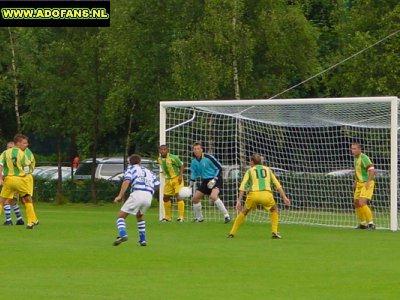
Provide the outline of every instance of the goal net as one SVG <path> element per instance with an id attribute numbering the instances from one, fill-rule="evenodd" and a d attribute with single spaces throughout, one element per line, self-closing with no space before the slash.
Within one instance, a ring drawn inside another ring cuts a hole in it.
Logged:
<path id="1" fill-rule="evenodd" d="M 398 101 L 396 97 L 362 98 L 258 100 L 184 101 L 160 102 L 160 144 L 168 144 L 171 153 L 178 155 L 189 167 L 192 156 L 192 143 L 200 141 L 204 146 L 205 152 L 214 155 L 223 167 L 223 188 L 220 196 L 233 217 L 236 215 L 234 208 L 239 186 L 244 173 L 249 166 L 249 158 L 254 152 L 262 155 L 266 164 L 274 171 L 292 202 L 290 209 L 284 207 L 278 193 L 274 195 L 280 209 L 280 222 L 285 223 L 308 224 L 343 227 L 354 227 L 357 223 L 353 205 L 354 159 L 350 150 L 351 141 L 357 141 L 361 143 L 364 153 L 368 155 L 374 163 L 376 172 L 376 184 L 373 199 L 370 204 L 374 214 L 374 220 L 378 228 L 397 230 L 397 179 Z M 223 220 L 222 213 L 207 200 L 203 199 L 203 212 L 206 220 Z M 268 221 L 268 214 L 258 208 L 247 217 L 247 221 L 260 222 Z M 192 202 L 188 199 L 186 207 L 186 217 L 189 221 L 192 217 Z M 160 218 L 164 214 L 162 202 L 160 200 Z M 185 183 L 188 183 L 189 169 L 185 175 Z"/>

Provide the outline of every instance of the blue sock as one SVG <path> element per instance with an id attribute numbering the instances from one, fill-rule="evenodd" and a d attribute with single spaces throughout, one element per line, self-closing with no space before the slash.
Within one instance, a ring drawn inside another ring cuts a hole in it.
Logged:
<path id="1" fill-rule="evenodd" d="M 16 204 L 12 206 L 12 208 L 14 212 L 17 219 L 18 220 L 22 219 L 22 217 L 19 206 L 20 205 Z"/>
<path id="2" fill-rule="evenodd" d="M 11 221 L 11 206 L 9 204 L 5 204 L 7 205 L 4 205 L 4 209 L 6 221 Z"/>
<path id="3" fill-rule="evenodd" d="M 144 242 L 146 241 L 145 228 L 145 222 L 144 220 L 142 221 L 137 222 L 137 224 L 139 235 L 139 242 Z"/>
<path id="4" fill-rule="evenodd" d="M 117 222 L 118 233 L 119 231 L 119 237 L 125 237 L 127 236 L 125 220 L 124 218 L 118 218 L 116 224 Z"/>

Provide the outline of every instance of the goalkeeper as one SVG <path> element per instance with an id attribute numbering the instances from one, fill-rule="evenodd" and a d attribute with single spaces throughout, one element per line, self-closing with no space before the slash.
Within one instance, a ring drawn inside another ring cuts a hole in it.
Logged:
<path id="1" fill-rule="evenodd" d="M 222 187 L 222 165 L 211 155 L 204 153 L 201 143 L 194 143 L 193 150 L 194 157 L 191 162 L 190 169 L 191 173 L 190 182 L 191 187 L 197 178 L 201 178 L 201 185 L 196 191 L 192 199 L 193 203 L 194 221 L 197 222 L 203 222 L 204 220 L 202 213 L 201 199 L 202 199 L 204 195 L 209 195 L 210 200 L 213 201 L 220 211 L 224 216 L 224 222 L 227 223 L 231 220 L 228 212 L 223 203 L 219 197 L 219 194 Z"/>
<path id="2" fill-rule="evenodd" d="M 279 182 L 273 173 L 270 168 L 262 165 L 262 157 L 258 154 L 253 154 L 250 161 L 250 168 L 245 174 L 239 189 L 239 196 L 237 200 L 236 207 L 237 211 L 241 211 L 236 218 L 229 234 L 227 238 L 233 238 L 240 226 L 244 221 L 248 213 L 252 210 L 256 208 L 260 203 L 270 214 L 272 234 L 272 239 L 282 239 L 278 231 L 278 208 L 273 197 L 272 188 L 272 184 L 277 189 L 286 205 L 290 205 L 290 201 L 286 195 Z M 247 189 L 248 193 L 244 208 L 242 208 L 242 200 L 244 193 Z"/>
<path id="3" fill-rule="evenodd" d="M 164 204 L 165 213 L 165 217 L 162 221 L 166 222 L 170 222 L 172 218 L 171 208 L 172 206 L 171 201 L 171 197 L 176 196 L 177 202 L 179 216 L 177 220 L 179 222 L 184 222 L 184 210 L 185 204 L 183 200 L 179 196 L 179 190 L 184 186 L 183 177 L 183 172 L 185 168 L 185 164 L 180 160 L 178 156 L 170 153 L 167 145 L 161 145 L 159 148 L 159 156 L 158 161 L 165 176 L 165 180 L 163 200 Z"/>

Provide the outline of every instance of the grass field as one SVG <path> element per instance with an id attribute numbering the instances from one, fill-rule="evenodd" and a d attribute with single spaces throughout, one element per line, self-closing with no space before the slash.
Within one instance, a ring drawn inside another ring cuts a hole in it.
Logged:
<path id="1" fill-rule="evenodd" d="M 0 226 L 1 242 L 0 246 L 1 268 L 0 299 L 259 299 L 398 299 L 400 295 L 400 234 L 382 230 L 372 231 L 289 225 L 281 225 L 282 240 L 270 240 L 269 224 L 243 224 L 234 240 L 225 238 L 231 225 L 219 223 L 158 223 L 155 208 L 149 211 L 147 217 L 148 247 L 137 246 L 136 224 L 133 217 L 128 218 L 129 241 L 117 247 L 113 247 L 112 243 L 116 236 L 115 218 L 119 205 L 96 206 L 79 204 L 60 206 L 39 203 L 37 210 L 41 224 L 32 231 L 20 226 Z"/>

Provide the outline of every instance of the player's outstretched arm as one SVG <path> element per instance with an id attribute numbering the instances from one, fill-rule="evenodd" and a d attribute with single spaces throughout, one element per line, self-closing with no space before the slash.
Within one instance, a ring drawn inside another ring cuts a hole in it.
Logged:
<path id="1" fill-rule="evenodd" d="M 2 176 L 3 172 L 3 167 L 0 163 L 0 187 L 3 183 L 3 174 Z"/>
<path id="2" fill-rule="evenodd" d="M 236 203 L 235 209 L 236 207 L 237 212 L 241 212 L 242 208 L 242 201 L 245 191 L 241 190 L 240 189 L 239 193 Z"/>
<path id="3" fill-rule="evenodd" d="M 123 199 L 123 195 L 124 196 L 126 191 L 129 187 L 130 183 L 130 180 L 124 180 L 121 186 L 121 188 L 119 194 L 115 197 L 114 202 L 117 203 L 115 202 L 119 202 Z"/>
<path id="4" fill-rule="evenodd" d="M 292 203 L 291 202 L 290 200 L 285 193 L 282 187 L 281 187 L 277 188 L 277 189 L 280 195 L 283 200 L 285 205 L 288 206 Z"/>
<path id="5" fill-rule="evenodd" d="M 187 164 L 183 163 L 180 168 L 180 174 L 178 180 L 179 184 L 181 184 L 183 180 L 183 174 L 186 167 L 186 165 Z"/>

